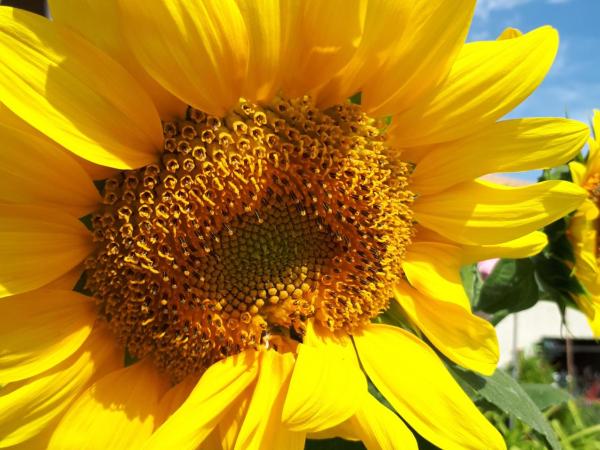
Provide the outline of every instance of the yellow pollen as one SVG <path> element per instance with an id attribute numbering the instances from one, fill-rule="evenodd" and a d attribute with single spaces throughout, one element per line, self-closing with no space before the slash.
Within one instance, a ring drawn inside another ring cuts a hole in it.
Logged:
<path id="1" fill-rule="evenodd" d="M 387 307 L 394 283 L 402 276 L 401 263 L 413 232 L 411 205 L 414 196 L 408 189 L 409 166 L 400 160 L 398 152 L 387 147 L 380 124 L 362 113 L 359 106 L 348 103 L 322 111 L 316 108 L 309 97 L 289 100 L 279 98 L 265 107 L 243 101 L 225 118 L 213 117 L 190 107 L 185 119 L 164 123 L 164 150 L 158 163 L 123 173 L 105 182 L 103 206 L 92 219 L 97 252 L 86 261 L 87 286 L 97 298 L 100 314 L 130 354 L 138 358 L 150 357 L 176 381 L 191 373 L 200 373 L 217 360 L 252 347 L 275 346 L 283 339 L 301 340 L 308 320 L 312 318 L 332 330 L 354 331 L 367 323 Z"/>

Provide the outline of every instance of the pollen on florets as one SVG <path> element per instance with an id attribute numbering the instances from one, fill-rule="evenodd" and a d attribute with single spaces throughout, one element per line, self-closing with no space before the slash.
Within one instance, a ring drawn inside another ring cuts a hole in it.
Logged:
<path id="1" fill-rule="evenodd" d="M 306 97 L 290 100 L 279 98 L 265 107 L 243 101 L 225 118 L 218 118 L 189 107 L 186 119 L 164 123 L 164 150 L 158 163 L 123 173 L 105 182 L 103 206 L 92 219 L 97 251 L 86 263 L 88 287 L 98 299 L 100 314 L 130 353 L 139 358 L 149 356 L 176 380 L 201 371 L 220 358 L 263 345 L 266 334 L 302 337 L 308 320 L 312 318 L 330 329 L 352 331 L 364 325 L 386 308 L 395 282 L 402 276 L 401 263 L 413 231 L 411 205 L 413 196 L 408 189 L 409 168 L 387 144 L 378 124 L 363 113 L 359 106 L 348 103 L 321 111 Z"/>

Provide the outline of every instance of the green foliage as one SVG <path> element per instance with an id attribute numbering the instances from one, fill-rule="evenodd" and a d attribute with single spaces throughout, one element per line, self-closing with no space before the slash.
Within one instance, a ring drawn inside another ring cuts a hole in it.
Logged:
<path id="1" fill-rule="evenodd" d="M 491 376 L 485 377 L 453 365 L 449 365 L 451 372 L 469 395 L 476 399 L 482 399 L 506 415 L 516 417 L 520 422 L 543 435 L 553 450 L 560 450 L 558 439 L 550 425 L 535 403 L 527 394 L 516 380 L 502 370 L 498 370 Z"/>
<path id="2" fill-rule="evenodd" d="M 521 387 L 534 402 L 538 409 L 543 410 L 553 406 L 568 402 L 571 397 L 565 390 L 553 386 L 549 384 L 535 383 L 521 383 Z"/>
<path id="3" fill-rule="evenodd" d="M 477 288 L 465 283 L 465 288 L 470 295 L 473 308 L 491 315 L 491 322 L 497 323 L 508 314 L 524 310 L 533 306 L 540 300 L 555 301 L 562 312 L 566 308 L 574 305 L 573 296 L 584 294 L 585 290 L 582 285 L 573 274 L 571 268 L 572 248 L 563 231 L 559 231 L 565 224 L 559 226 L 555 223 L 549 226 L 552 230 L 547 232 L 552 233 L 550 243 L 543 252 L 533 257 L 521 259 L 503 259 L 499 261 L 488 278 Z M 463 268 L 463 273 L 468 269 Z"/>
<path id="4" fill-rule="evenodd" d="M 570 215 L 548 225 L 543 230 L 548 238 L 548 244 L 541 253 L 532 257 L 520 259 L 501 259 L 485 282 L 477 279 L 473 284 L 474 277 L 468 275 L 473 266 L 469 266 L 462 271 L 465 288 L 470 297 L 474 310 L 485 312 L 493 323 L 497 323 L 509 314 L 527 309 L 533 306 L 540 300 L 554 301 L 563 313 L 567 307 L 575 306 L 573 298 L 585 293 L 585 289 L 573 273 L 572 269 L 575 259 L 573 248 L 568 236 Z M 559 167 L 545 170 L 539 181 L 552 180 L 572 181 L 567 164 Z"/>
<path id="5" fill-rule="evenodd" d="M 505 439 L 508 450 L 547 450 L 548 447 L 545 441 L 527 425 L 518 421 L 511 421 L 506 414 L 498 410 L 488 410 L 485 414 L 488 419 L 499 431 Z"/>
<path id="6" fill-rule="evenodd" d="M 572 181 L 572 179 L 568 165 L 562 165 L 557 167 L 549 169 L 545 169 L 540 177 L 539 181 L 556 180 L 568 181 Z"/>
<path id="7" fill-rule="evenodd" d="M 518 372 L 517 377 L 520 383 L 539 384 L 551 384 L 555 381 L 553 376 L 554 370 L 550 364 L 541 355 L 541 349 L 538 347 L 536 354 L 532 356 L 525 356 L 524 352 L 519 352 L 517 369 L 516 371 L 512 364 L 509 368 L 509 372 L 515 371 Z"/>
<path id="8" fill-rule="evenodd" d="M 571 267 L 575 260 L 573 248 L 567 234 L 570 218 L 565 217 L 543 228 L 549 242 L 546 248 L 539 254 L 529 259 L 534 263 L 537 281 L 540 288 L 541 298 L 551 300 L 557 303 L 562 310 L 572 305 L 572 296 L 584 293 L 584 288 L 572 272 Z"/>
<path id="9" fill-rule="evenodd" d="M 481 288 L 478 302 L 476 304 L 476 308 L 487 313 L 492 314 L 504 311 L 511 312 L 516 312 L 529 308 L 534 305 L 538 298 L 539 292 L 535 277 L 535 267 L 531 259 L 523 259 L 515 260 L 508 259 L 504 260 L 500 260 Z"/>
<path id="10" fill-rule="evenodd" d="M 560 447 L 564 450 L 600 450 L 600 406 L 587 404 L 580 401 L 570 400 L 560 405 L 547 408 L 544 413 L 549 420 L 553 430 L 557 436 Z M 526 423 L 515 421 L 510 421 L 506 414 L 498 410 L 489 410 L 484 414 L 504 436 L 509 450 L 538 450 L 547 449 L 546 443 Z"/>
<path id="11" fill-rule="evenodd" d="M 477 268 L 477 264 L 470 264 L 472 265 L 465 266 L 461 268 L 461 277 L 463 285 L 466 291 L 471 303 L 472 307 L 476 308 L 479 301 L 480 292 L 483 284 L 483 280 Z"/>
<path id="12" fill-rule="evenodd" d="M 540 356 L 525 357 L 521 354 L 519 358 L 520 371 L 518 379 L 523 389 L 534 402 L 542 411 L 558 440 L 559 447 L 565 450 L 600 450 L 600 404 L 590 404 L 580 399 L 574 399 L 564 390 L 548 384 L 552 381 L 552 369 Z M 485 415 L 504 436 L 509 450 L 529 450 L 548 449 L 547 444 L 540 434 L 533 428 L 525 422 L 517 420 L 510 413 L 489 402 L 479 402 L 480 406 L 484 409 Z"/>

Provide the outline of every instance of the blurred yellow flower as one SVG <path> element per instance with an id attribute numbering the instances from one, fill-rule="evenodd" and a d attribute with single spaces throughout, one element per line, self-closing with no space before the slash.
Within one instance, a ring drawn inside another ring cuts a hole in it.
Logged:
<path id="1" fill-rule="evenodd" d="M 483 174 L 554 166 L 576 155 L 588 135 L 587 126 L 565 119 L 520 119 L 497 121 L 531 93 L 547 73 L 557 51 L 558 33 L 548 26 L 523 35 L 511 32 L 500 41 L 464 43 L 475 0 L 367 1 L 143 0 L 50 0 L 52 21 L 7 7 L 0 7 L 0 133 L 4 144 L 0 166 L 0 294 L 0 382 L 7 385 L 0 400 L 0 446 L 61 449 L 196 449 L 302 449 L 307 437 L 341 436 L 364 441 L 368 448 L 416 448 L 416 440 L 402 419 L 429 441 L 444 449 L 502 449 L 504 440 L 464 394 L 431 347 L 401 327 L 372 323 L 394 300 L 409 322 L 450 360 L 486 375 L 494 371 L 498 357 L 496 335 L 491 324 L 472 314 L 458 274 L 461 265 L 494 257 L 523 257 L 539 252 L 547 240 L 536 230 L 577 208 L 587 193 L 573 184 L 552 181 L 514 189 L 476 179 Z M 399 415 L 379 403 L 367 390 L 367 376 Z M 91 179 L 104 179 L 100 199 Z M 138 362 L 124 367 L 124 350 Z"/>
<path id="2" fill-rule="evenodd" d="M 575 298 L 577 304 L 586 315 L 590 323 L 594 336 L 600 337 L 600 277 L 598 244 L 597 240 L 598 224 L 598 208 L 600 197 L 600 157 L 598 156 L 600 147 L 600 111 L 595 110 L 593 121 L 594 138 L 590 138 L 588 142 L 589 152 L 586 163 L 572 162 L 569 165 L 573 181 L 587 190 L 589 198 L 580 206 L 571 220 L 568 235 L 573 245 L 575 256 L 574 274 L 583 285 L 587 292 Z"/>

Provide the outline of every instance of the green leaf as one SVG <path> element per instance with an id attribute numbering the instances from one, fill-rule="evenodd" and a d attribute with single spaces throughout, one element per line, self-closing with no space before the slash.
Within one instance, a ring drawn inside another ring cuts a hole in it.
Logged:
<path id="1" fill-rule="evenodd" d="M 556 406 L 567 402 L 571 397 L 569 393 L 563 389 L 546 384 L 534 383 L 520 383 L 523 389 L 531 398 L 540 410 L 544 410 L 552 406 Z"/>
<path id="2" fill-rule="evenodd" d="M 351 441 L 347 441 L 339 438 L 334 439 L 316 440 L 307 440 L 305 446 L 305 450 L 366 450 L 362 442 Z"/>
<path id="3" fill-rule="evenodd" d="M 562 260 L 568 262 L 575 263 L 575 255 L 574 251 L 573 246 L 568 238 L 566 234 L 561 234 L 563 235 L 558 236 L 555 241 L 550 244 L 550 248 L 553 255 Z"/>
<path id="4" fill-rule="evenodd" d="M 544 233 L 547 235 L 549 243 L 547 247 L 543 250 L 543 255 L 547 257 L 555 257 L 561 260 L 572 262 L 575 262 L 574 249 L 567 235 L 567 231 L 569 227 L 570 217 L 564 217 L 548 225 L 544 229 Z"/>
<path id="5" fill-rule="evenodd" d="M 577 295 L 584 294 L 585 290 L 577 278 L 573 274 L 571 269 L 562 261 L 554 257 L 541 254 L 531 258 L 535 267 L 535 271 L 536 277 L 542 289 L 550 292 L 555 291 L 570 299 L 572 295 Z"/>
<path id="6" fill-rule="evenodd" d="M 534 274 L 534 264 L 529 258 L 516 260 L 506 259 L 500 260 L 482 286 L 477 307 L 478 309 L 490 314 L 497 313 L 501 311 L 516 312 L 526 309 L 534 305 L 540 296 Z"/>
<path id="7" fill-rule="evenodd" d="M 461 386 L 467 386 L 467 393 L 476 393 L 487 401 L 506 413 L 512 415 L 545 437 L 553 450 L 561 450 L 556 436 L 549 423 L 535 403 L 527 394 L 518 382 L 502 370 L 497 370 L 491 377 L 484 377 L 450 364 L 448 367 Z"/>
<path id="8" fill-rule="evenodd" d="M 470 300 L 471 306 L 475 307 L 478 305 L 480 293 L 483 281 L 477 268 L 477 264 L 473 264 L 462 267 L 460 272 L 463 285 L 468 296 Z"/>

